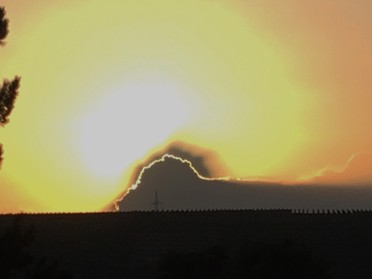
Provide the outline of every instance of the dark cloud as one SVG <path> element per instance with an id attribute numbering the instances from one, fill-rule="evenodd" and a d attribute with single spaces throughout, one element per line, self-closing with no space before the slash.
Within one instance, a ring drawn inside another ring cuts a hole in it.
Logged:
<path id="1" fill-rule="evenodd" d="M 185 143 L 181 142 L 175 142 L 166 148 L 165 153 L 173 155 L 182 158 L 191 162 L 193 166 L 197 169 L 199 174 L 205 177 L 211 177 L 212 173 L 208 166 L 206 161 L 212 157 L 217 157 L 213 153 L 201 148 L 195 146 L 191 146 Z"/>
<path id="2" fill-rule="evenodd" d="M 162 208 L 167 210 L 190 209 L 236 209 L 259 208 L 324 209 L 359 209 L 372 208 L 372 189 L 368 187 L 356 187 L 351 185 L 347 187 L 337 187 L 311 184 L 293 185 L 255 181 L 211 180 L 203 179 L 197 175 L 188 163 L 177 158 L 165 157 L 164 160 L 159 160 L 142 173 L 141 181 L 136 190 L 131 190 L 119 204 L 120 210 L 149 210 L 153 209 L 154 194 L 157 190 L 159 199 L 162 203 Z"/>
<path id="3" fill-rule="evenodd" d="M 135 168 L 131 175 L 131 179 L 129 181 L 129 186 L 135 184 L 137 179 L 141 172 L 144 167 L 149 165 L 153 162 L 161 158 L 164 154 L 168 154 L 188 160 L 191 163 L 201 176 L 208 177 L 219 177 L 227 175 L 227 169 L 220 158 L 215 152 L 205 148 L 195 145 L 189 144 L 185 142 L 179 141 L 174 141 L 168 145 L 164 148 L 155 153 L 137 166 Z"/>
<path id="4" fill-rule="evenodd" d="M 200 175 L 206 177 L 221 177 L 227 175 L 228 171 L 226 166 L 216 152 L 207 148 L 192 144 L 187 143 L 182 141 L 174 141 L 167 146 L 157 154 L 160 158 L 159 154 L 170 154 L 184 159 L 190 161 L 193 166 L 197 169 Z"/>

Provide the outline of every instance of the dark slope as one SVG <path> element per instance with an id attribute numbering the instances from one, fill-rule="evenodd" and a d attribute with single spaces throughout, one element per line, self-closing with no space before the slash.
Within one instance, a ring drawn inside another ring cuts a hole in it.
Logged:
<path id="1" fill-rule="evenodd" d="M 290 211 L 273 211 L 217 211 L 183 212 L 142 212 L 93 214 L 24 215 L 22 224 L 26 229 L 31 223 L 35 229 L 35 239 L 32 245 L 32 253 L 35 258 L 45 256 L 48 260 L 57 262 L 61 266 L 74 272 L 76 278 L 155 278 L 159 261 L 168 251 L 187 252 L 198 251 L 219 245 L 227 248 L 231 253 L 242 247 L 256 243 L 278 243 L 288 239 L 310 249 L 311 253 L 331 264 L 330 272 L 333 278 L 372 278 L 371 264 L 372 260 L 372 213 L 316 214 L 297 214 Z M 15 216 L 0 216 L 0 226 L 4 228 L 10 225 Z"/>

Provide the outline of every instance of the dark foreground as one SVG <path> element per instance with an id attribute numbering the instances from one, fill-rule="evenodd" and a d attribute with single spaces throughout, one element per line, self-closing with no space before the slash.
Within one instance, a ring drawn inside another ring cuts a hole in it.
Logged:
<path id="1" fill-rule="evenodd" d="M 18 220 L 16 226 L 26 232 L 32 226 L 32 239 L 22 247 L 32 258 L 31 265 L 40 260 L 47 268 L 69 271 L 58 278 L 152 278 L 340 278 L 372 278 L 372 212 L 341 212 L 336 214 L 314 213 L 298 213 L 285 210 L 243 210 L 239 211 L 146 212 L 75 214 L 5 215 L 0 216 L 0 228 L 2 235 L 15 225 L 14 220 Z M 0 255 L 2 262 L 7 255 Z M 0 253 L 4 254 L 5 249 L 0 249 Z M 49 278 L 57 278 L 53 273 Z"/>

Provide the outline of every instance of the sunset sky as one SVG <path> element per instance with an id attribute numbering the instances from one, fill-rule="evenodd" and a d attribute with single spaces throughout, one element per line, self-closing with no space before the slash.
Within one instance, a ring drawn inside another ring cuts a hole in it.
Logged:
<path id="1" fill-rule="evenodd" d="M 177 1 L 173 0 L 144 1 L 62 0 L 3 0 L 0 5 L 5 7 L 10 21 L 10 32 L 5 46 L 0 48 L 0 78 L 22 77 L 20 94 L 9 124 L 0 131 L 0 142 L 4 144 L 5 158 L 0 174 L 0 212 L 39 211 L 86 211 L 99 210 L 112 201 L 127 187 L 134 168 L 172 143 L 182 141 L 195 155 L 205 148 L 210 154 L 204 158 L 211 177 L 230 177 L 244 179 L 258 179 L 290 183 L 312 181 L 320 184 L 372 182 L 372 17 L 372 2 L 367 0 L 321 0 L 307 1 L 285 0 L 202 0 Z"/>

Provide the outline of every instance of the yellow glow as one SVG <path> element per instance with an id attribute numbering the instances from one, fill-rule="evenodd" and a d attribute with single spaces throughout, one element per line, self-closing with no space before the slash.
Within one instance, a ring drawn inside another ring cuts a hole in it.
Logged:
<path id="1" fill-rule="evenodd" d="M 117 1 L 109 5 L 99 0 L 69 4 L 69 8 L 51 6 L 40 10 L 39 18 L 30 18 L 24 27 L 14 27 L 14 37 L 9 38 L 7 58 L 1 76 L 19 73 L 23 77 L 21 95 L 10 124 L 4 131 L 4 141 L 7 156 L 3 172 L 14 180 L 30 198 L 39 201 L 42 207 L 51 210 L 96 210 L 110 201 L 128 185 L 123 180 L 137 162 L 158 148 L 173 140 L 181 140 L 214 149 L 232 171 L 231 176 L 266 175 L 284 169 L 279 165 L 289 158 L 305 136 L 300 128 L 301 122 L 297 116 L 300 103 L 294 88 L 290 84 L 281 52 L 266 41 L 265 33 L 257 31 L 227 2 L 192 1 L 188 2 L 160 1 Z M 271 77 L 267 82 L 261 80 L 267 76 Z M 275 143 L 271 142 L 271 137 L 277 137 Z M 14 24 L 21 18 L 13 17 Z"/>
<path id="2" fill-rule="evenodd" d="M 349 41 L 360 45 L 358 64 L 351 59 L 339 67 L 333 66 L 328 51 L 337 56 L 337 62 L 352 53 L 344 43 L 344 37 L 314 37 L 322 27 L 333 36 L 352 29 L 334 27 L 326 8 L 324 18 L 318 15 L 322 9 L 306 10 L 290 1 L 257 1 L 175 1 L 171 0 L 105 1 L 49 1 L 45 0 L 23 1 L 4 0 L 11 23 L 11 31 L 6 48 L 0 49 L 0 77 L 22 76 L 21 93 L 9 125 L 0 131 L 6 159 L 0 175 L 4 185 L 12 184 L 23 196 L 15 209 L 62 211 L 97 210 L 111 201 L 127 186 L 127 179 L 134 165 L 172 141 L 179 140 L 214 150 L 226 165 L 229 175 L 239 177 L 262 177 L 292 179 L 311 173 L 324 166 L 342 164 L 353 151 L 363 152 L 371 146 L 367 136 L 358 142 L 349 132 L 345 141 L 333 147 L 346 130 L 357 125 L 342 126 L 337 123 L 363 123 L 368 127 L 370 116 L 370 94 L 352 94 L 353 98 L 363 105 L 363 109 L 352 111 L 344 118 L 350 100 L 337 84 L 356 72 L 360 64 L 369 61 L 364 41 L 356 35 Z M 349 25 L 339 10 L 335 21 L 344 27 Z M 355 76 L 353 84 L 365 85 Z M 1 193 L 12 192 L 10 186 Z M 334 105 L 332 95 L 339 102 Z M 346 73 L 341 69 L 353 69 Z"/>

